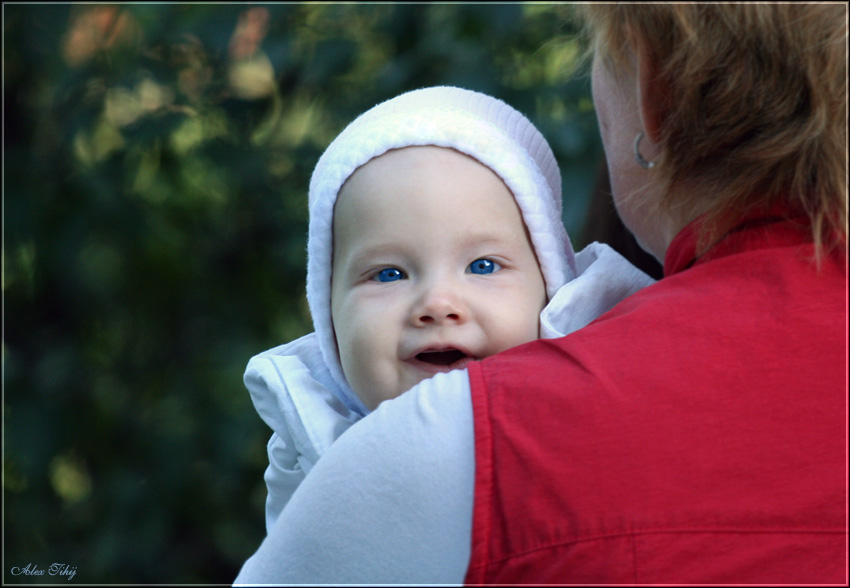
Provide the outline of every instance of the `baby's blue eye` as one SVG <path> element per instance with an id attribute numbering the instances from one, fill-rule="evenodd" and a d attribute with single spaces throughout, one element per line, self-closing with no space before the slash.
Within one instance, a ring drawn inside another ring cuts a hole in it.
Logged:
<path id="1" fill-rule="evenodd" d="M 468 269 L 470 273 L 477 274 L 490 274 L 502 268 L 498 263 L 488 259 L 478 259 L 471 263 Z"/>
<path id="2" fill-rule="evenodd" d="M 406 278 L 405 274 L 401 271 L 395 268 L 387 268 L 382 270 L 376 275 L 374 279 L 381 282 L 391 282 Z"/>

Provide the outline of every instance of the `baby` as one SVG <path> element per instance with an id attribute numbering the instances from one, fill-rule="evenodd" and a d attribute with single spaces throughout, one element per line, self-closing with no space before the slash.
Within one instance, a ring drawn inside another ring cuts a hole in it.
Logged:
<path id="1" fill-rule="evenodd" d="M 274 432 L 268 446 L 266 522 L 269 530 L 300 482 L 325 451 L 353 423 L 425 379 L 541 337 L 559 337 L 583 327 L 652 280 L 606 246 L 594 243 L 575 256 L 561 219 L 561 178 L 551 149 L 537 129 L 519 112 L 493 97 L 453 87 L 435 87 L 408 92 L 372 108 L 349 125 L 321 156 L 310 182 L 307 294 L 316 332 L 251 358 L 244 378 L 257 411 Z"/>

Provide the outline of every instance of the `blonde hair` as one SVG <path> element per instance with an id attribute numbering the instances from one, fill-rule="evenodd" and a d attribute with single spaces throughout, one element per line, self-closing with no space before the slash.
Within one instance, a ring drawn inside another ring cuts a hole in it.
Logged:
<path id="1" fill-rule="evenodd" d="M 703 250 L 754 208 L 782 204 L 810 217 L 816 258 L 847 240 L 847 186 L 846 3 L 837 4 L 623 4 L 615 3 L 576 6 L 575 10 L 590 37 L 594 50 L 616 70 L 625 67 L 637 42 L 655 59 L 661 81 L 671 90 L 664 108 L 660 156 L 652 173 L 659 173 L 665 188 L 660 207 L 669 212 L 708 207 L 700 243 Z M 670 186 L 696 183 L 701 189 L 688 195 L 671 197 Z"/>

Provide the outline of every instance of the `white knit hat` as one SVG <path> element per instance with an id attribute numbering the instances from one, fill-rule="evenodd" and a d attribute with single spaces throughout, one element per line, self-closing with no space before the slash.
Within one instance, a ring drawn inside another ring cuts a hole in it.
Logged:
<path id="1" fill-rule="evenodd" d="M 340 363 L 331 316 L 331 283 L 333 210 L 339 191 L 344 183 L 360 166 L 390 150 L 404 147 L 428 145 L 451 148 L 474 158 L 497 174 L 513 194 L 521 212 L 539 262 L 549 298 L 564 284 L 576 276 L 574 253 L 562 221 L 561 180 L 559 169 L 548 143 L 527 118 L 501 100 L 473 91 L 452 87 L 441 86 L 411 91 L 377 105 L 357 118 L 334 140 L 321 157 L 312 175 L 309 192 L 309 216 L 307 296 L 322 355 L 339 390 L 333 391 L 349 408 L 363 415 L 369 412 L 347 383 Z"/>

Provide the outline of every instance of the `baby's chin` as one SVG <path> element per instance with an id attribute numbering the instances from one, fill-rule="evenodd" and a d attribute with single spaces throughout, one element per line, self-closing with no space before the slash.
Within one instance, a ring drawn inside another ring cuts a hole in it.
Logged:
<path id="1" fill-rule="evenodd" d="M 378 391 L 372 398 L 355 390 L 358 397 L 370 411 L 376 410 L 379 405 L 387 400 L 391 400 L 400 396 L 414 387 L 423 381 L 429 379 L 434 376 L 423 375 L 420 377 L 411 377 L 407 378 L 395 388 L 387 390 Z"/>

